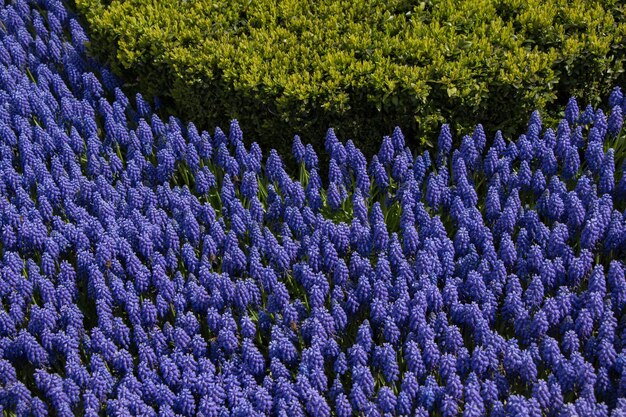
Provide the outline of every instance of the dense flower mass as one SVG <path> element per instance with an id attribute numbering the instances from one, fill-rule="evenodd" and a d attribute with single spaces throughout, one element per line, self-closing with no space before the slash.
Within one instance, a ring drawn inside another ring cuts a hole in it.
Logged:
<path id="1" fill-rule="evenodd" d="M 295 137 L 292 154 L 301 167 L 297 180 L 286 172 L 280 154 L 244 144 L 242 131 L 234 120 L 227 134 L 218 128 L 212 136 L 172 117 L 163 122 L 139 94 L 132 101 L 123 94 L 113 76 L 86 55 L 84 30 L 59 0 L 18 0 L 1 9 L 0 38 L 0 410 L 10 415 L 295 416 L 626 416 L 626 193 L 624 119 L 626 100 L 618 87 L 609 98 L 610 111 L 582 108 L 571 98 L 556 129 L 543 126 L 538 112 L 531 116 L 527 131 L 512 142 L 497 134 L 489 140 L 480 125 L 470 134 L 455 142 L 448 126 L 442 126 L 437 154 L 412 154 L 398 128 L 381 142 L 380 152 L 368 161 L 350 140 L 343 144 L 330 129 L 324 145 L 331 162 L 323 174 L 314 149 Z"/>

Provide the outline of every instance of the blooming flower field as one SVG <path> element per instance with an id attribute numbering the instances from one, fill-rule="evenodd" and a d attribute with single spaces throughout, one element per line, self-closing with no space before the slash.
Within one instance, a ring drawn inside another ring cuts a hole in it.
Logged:
<path id="1" fill-rule="evenodd" d="M 84 53 L 87 38 L 79 23 L 58 0 L 19 0 L 1 8 L 0 41 L 0 408 L 6 416 L 347 416 L 626 416 L 626 176 L 623 171 L 626 143 L 622 129 L 626 100 L 618 87 L 609 98 L 609 112 L 578 105 L 572 97 L 558 126 L 544 126 L 536 111 L 517 139 L 487 138 L 481 126 L 454 143 L 447 125 L 441 128 L 436 155 L 407 148 L 399 128 L 382 140 L 379 153 L 368 161 L 350 140 L 344 143 L 329 129 L 324 150 L 330 157 L 328 172 L 321 173 L 315 149 L 294 138 L 293 156 L 301 168 L 295 177 L 287 173 L 277 152 L 244 145 L 242 131 L 234 120 L 226 134 L 218 127 L 212 135 L 174 118 L 162 121 L 140 95 L 129 101 L 108 71 Z"/>

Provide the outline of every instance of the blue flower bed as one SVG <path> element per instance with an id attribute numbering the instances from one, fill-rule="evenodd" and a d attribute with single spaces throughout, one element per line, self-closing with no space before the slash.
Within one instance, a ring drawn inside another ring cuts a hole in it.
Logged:
<path id="1" fill-rule="evenodd" d="M 399 128 L 382 140 L 380 151 L 369 162 L 350 140 L 342 144 L 330 129 L 324 145 L 330 158 L 328 173 L 321 174 L 315 149 L 294 138 L 293 155 L 300 168 L 296 179 L 288 174 L 275 150 L 265 155 L 256 143 L 247 148 L 236 120 L 227 134 L 217 128 L 212 136 L 172 117 L 164 123 L 139 94 L 131 103 L 108 71 L 85 54 L 86 36 L 80 25 L 58 0 L 17 0 L 0 10 L 0 347 L 0 408 L 6 416 L 330 416 L 626 416 L 626 176 L 624 172 L 626 141 L 622 130 L 626 101 L 618 87 L 609 98 L 610 114 L 570 101 L 557 128 L 543 126 L 538 113 L 531 115 L 527 131 L 512 142 L 498 134 L 489 141 L 480 125 L 453 150 L 451 131 L 443 125 L 436 154 L 412 155 Z"/>

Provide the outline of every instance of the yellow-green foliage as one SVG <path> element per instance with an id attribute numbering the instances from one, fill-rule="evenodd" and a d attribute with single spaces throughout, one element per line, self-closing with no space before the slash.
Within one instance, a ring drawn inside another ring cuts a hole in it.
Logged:
<path id="1" fill-rule="evenodd" d="M 410 140 L 432 140 L 439 123 L 447 121 L 461 131 L 481 121 L 488 130 L 518 131 L 531 111 L 556 101 L 564 102 L 572 93 L 593 103 L 623 79 L 626 42 L 626 8 L 620 0 L 432 0 L 423 2 L 396 0 L 74 0 L 91 28 L 92 47 L 141 92 L 158 95 L 179 115 L 194 120 L 203 127 L 225 126 L 232 117 L 238 118 L 248 138 L 283 150 L 290 145 L 293 134 L 299 133 L 305 141 L 321 142 L 328 127 L 333 126 L 343 139 L 352 138 L 367 150 L 377 149 L 380 137 L 399 124 Z"/>

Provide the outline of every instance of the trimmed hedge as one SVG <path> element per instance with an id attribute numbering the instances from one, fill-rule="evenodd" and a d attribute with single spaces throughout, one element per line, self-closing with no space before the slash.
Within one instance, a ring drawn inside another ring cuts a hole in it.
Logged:
<path id="1" fill-rule="evenodd" d="M 464 133 L 478 121 L 489 131 L 500 129 L 509 134 L 521 129 L 533 109 L 543 111 L 550 102 L 563 101 L 572 94 L 594 104 L 609 93 L 608 86 L 623 83 L 626 37 L 626 6 L 615 0 L 590 1 L 580 0 L 449 0 L 414 2 L 400 0 L 316 1 L 269 1 L 75 0 L 76 6 L 90 24 L 94 52 L 111 61 L 113 68 L 141 92 L 159 96 L 167 110 L 196 121 L 202 128 L 227 124 L 231 118 L 237 118 L 251 139 L 286 152 L 295 133 L 319 148 L 329 125 L 344 137 L 350 137 L 369 154 L 378 148 L 380 137 L 397 125 L 403 126 L 408 139 L 430 144 L 441 121 L 454 121 L 453 129 Z"/>

